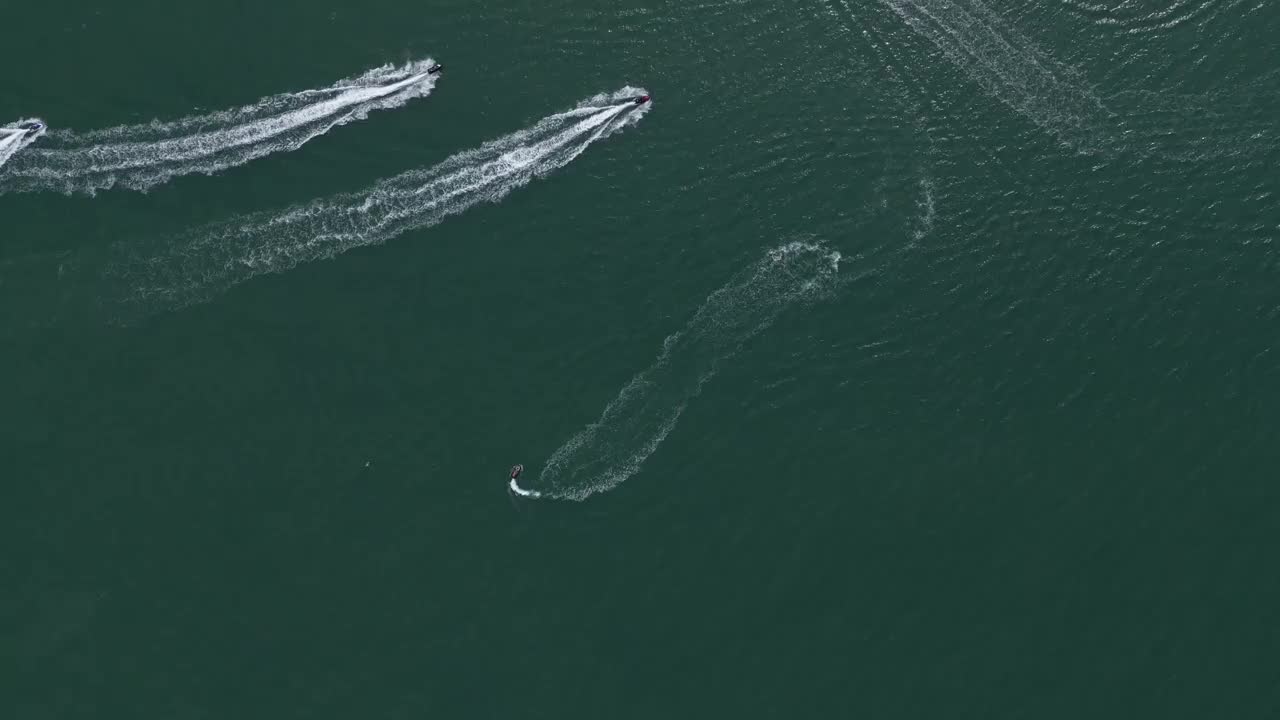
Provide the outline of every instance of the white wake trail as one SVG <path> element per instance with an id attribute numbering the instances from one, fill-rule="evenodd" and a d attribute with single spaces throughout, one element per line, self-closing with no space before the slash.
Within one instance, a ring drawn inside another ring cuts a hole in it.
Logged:
<path id="1" fill-rule="evenodd" d="M 25 135 L 25 131 L 9 129 L 0 129 L 0 166 L 10 158 L 18 150 Z"/>
<path id="2" fill-rule="evenodd" d="M 454 156 L 434 167 L 406 172 L 358 192 L 316 201 L 280 212 L 261 213 L 200 229 L 150 255 L 141 255 L 130 246 L 123 246 L 127 255 L 108 271 L 126 280 L 130 287 L 126 303 L 144 312 L 175 308 L 206 300 L 235 285 L 262 274 L 283 272 L 305 262 L 333 257 L 355 247 L 383 242 L 409 230 L 429 226 L 482 202 L 497 202 L 512 190 L 568 164 L 595 142 L 639 121 L 652 104 L 637 106 L 630 100 L 645 91 L 628 87 L 610 95 L 595 96 L 576 108 L 547 117 L 531 127 Z"/>
<path id="3" fill-rule="evenodd" d="M 518 483 L 516 479 L 512 478 L 509 483 L 509 487 L 511 491 L 523 497 L 533 498 L 537 498 L 541 497 L 541 493 L 523 488 Z"/>
<path id="4" fill-rule="evenodd" d="M 44 125 L 43 121 L 33 118 L 28 118 L 0 127 L 0 168 L 3 168 L 10 158 L 34 142 L 40 137 L 46 134 L 47 130 Z M 24 123 L 41 122 L 41 128 L 34 134 L 19 126 Z"/>
<path id="5" fill-rule="evenodd" d="M 195 173 L 210 174 L 277 152 L 292 151 L 334 127 L 366 117 L 370 111 L 397 107 L 431 92 L 438 76 L 427 72 L 433 63 L 430 58 L 400 66 L 382 66 L 324 88 L 266 97 L 247 107 L 169 121 L 118 127 L 89 132 L 53 131 L 45 142 L 18 155 L 0 171 L 0 192 L 53 190 L 68 193 L 91 193 L 118 185 L 144 191 L 178 176 Z"/>
<path id="6" fill-rule="evenodd" d="M 583 428 L 552 454 L 533 491 L 547 498 L 579 500 L 613 488 L 632 476 L 674 428 L 686 406 L 716 373 L 720 364 L 737 353 L 745 342 L 771 325 L 784 310 L 793 305 L 817 299 L 834 289 L 841 254 L 818 245 L 795 242 L 770 250 L 764 258 L 710 295 L 682 330 L 666 338 L 657 360 L 623 387 L 596 421 Z"/>
<path id="7" fill-rule="evenodd" d="M 1056 61 L 978 0 L 881 0 L 911 28 L 939 48 L 946 57 L 988 93 L 1077 150 L 1083 152 L 1098 151 L 1106 142 L 1112 114 L 1078 72 Z"/>

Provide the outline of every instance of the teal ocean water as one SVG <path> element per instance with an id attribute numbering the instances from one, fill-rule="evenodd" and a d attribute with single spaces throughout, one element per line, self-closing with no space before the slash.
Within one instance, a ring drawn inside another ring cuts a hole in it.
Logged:
<path id="1" fill-rule="evenodd" d="M 7 718 L 496 718 L 501 717 L 1268 718 L 1280 711 L 1276 507 L 1280 190 L 1280 15 L 1272 5 L 1221 0 L 951 0 L 474 3 L 470 2 L 72 3 L 0 9 L 0 268 L 0 716 Z M 510 493 L 507 468 L 524 463 L 520 484 L 537 498 Z M 35 117 L 48 126 L 28 136 L 16 124 Z"/>

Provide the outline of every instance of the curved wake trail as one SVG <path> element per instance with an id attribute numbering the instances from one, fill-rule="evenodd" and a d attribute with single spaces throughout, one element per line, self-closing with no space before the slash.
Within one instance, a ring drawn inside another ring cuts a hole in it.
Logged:
<path id="1" fill-rule="evenodd" d="M 817 245 L 795 242 L 770 250 L 765 257 L 709 296 L 683 330 L 666 338 L 661 354 L 649 367 L 634 377 L 606 407 L 598 419 L 577 433 L 551 455 L 539 480 L 539 489 L 523 491 L 527 496 L 579 500 L 613 488 L 632 476 L 674 428 L 689 401 L 697 396 L 706 382 L 715 375 L 720 364 L 737 353 L 746 341 L 767 328 L 787 307 L 822 297 L 834 287 L 841 254 Z"/>
<path id="2" fill-rule="evenodd" d="M 246 107 L 170 121 L 118 127 L 82 133 L 61 130 L 50 133 L 47 142 L 19 154 L 0 171 L 0 193 L 12 191 L 54 191 L 92 193 L 118 185 L 141 192 L 181 175 L 196 173 L 211 174 L 277 152 L 292 151 L 334 127 L 367 117 L 369 111 L 394 108 L 430 93 L 438 76 L 426 72 L 433 62 L 430 58 L 400 66 L 386 65 L 336 83 L 326 88 L 271 96 Z"/>
<path id="3" fill-rule="evenodd" d="M 126 302 L 145 312 L 160 308 L 174 309 L 206 300 L 231 287 L 261 274 L 282 272 L 306 262 L 333 257 L 355 247 L 380 243 L 409 230 L 430 226 L 482 202 L 497 202 L 512 190 L 568 164 L 595 142 L 639 121 L 652 105 L 636 106 L 630 99 L 645 92 L 630 86 L 610 95 L 597 95 L 574 109 L 549 116 L 531 127 L 454 156 L 429 169 L 413 170 L 375 184 L 363 191 L 320 200 L 275 213 L 261 213 L 197 230 L 152 257 L 142 257 L 126 245 L 127 255 L 107 271 L 128 281 L 131 286 Z"/>
<path id="4" fill-rule="evenodd" d="M 37 119 L 32 118 L 17 121 L 9 125 L 0 128 L 0 169 L 4 166 L 10 158 L 45 134 L 48 130 L 43 127 L 36 133 L 29 135 L 28 131 L 18 126 L 22 123 L 29 122 Z"/>

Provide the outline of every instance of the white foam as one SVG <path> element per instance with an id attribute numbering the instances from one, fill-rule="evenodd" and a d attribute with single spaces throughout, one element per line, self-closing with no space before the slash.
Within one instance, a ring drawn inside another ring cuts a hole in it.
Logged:
<path id="1" fill-rule="evenodd" d="M 599 418 L 578 432 L 551 455 L 539 480 L 544 497 L 580 500 L 615 487 L 632 476 L 672 431 L 690 401 L 698 395 L 723 362 L 738 353 L 743 343 L 769 326 L 788 306 L 822 297 L 834 287 L 841 255 L 819 245 L 795 242 L 770 250 L 764 258 L 710 295 L 682 330 L 666 338 L 657 360 L 629 381 L 606 407 Z"/>
<path id="2" fill-rule="evenodd" d="M 527 490 L 519 486 L 516 479 L 512 478 L 509 485 L 510 489 L 517 494 L 524 497 L 535 498 L 541 497 L 541 493 L 531 490 Z"/>
<path id="3" fill-rule="evenodd" d="M 49 190 L 90 193 L 117 185 L 143 191 L 178 176 L 195 173 L 211 174 L 272 153 L 293 150 L 336 126 L 366 117 L 371 110 L 394 108 L 430 93 L 438 76 L 426 73 L 433 61 L 428 59 L 399 66 L 383 66 L 325 88 L 266 97 L 246 107 L 172 121 L 123 126 L 83 133 L 59 130 L 49 134 L 48 142 L 23 154 L 0 174 L 0 192 Z"/>
<path id="4" fill-rule="evenodd" d="M 936 209 L 933 179 L 927 174 L 923 174 L 919 181 L 921 195 L 916 204 L 920 212 L 913 224 L 912 235 L 915 241 L 919 241 L 932 232 L 936 215 Z"/>
<path id="5" fill-rule="evenodd" d="M 0 166 L 19 149 L 19 145 L 25 133 L 7 129 L 0 129 Z"/>
<path id="6" fill-rule="evenodd" d="M 355 247 L 383 242 L 406 231 L 433 225 L 480 202 L 496 202 L 514 189 L 568 164 L 596 141 L 639 121 L 651 105 L 637 106 L 629 99 L 645 91 L 626 87 L 614 94 L 597 96 L 571 110 L 547 117 L 533 126 L 451 157 L 433 168 L 405 172 L 362 191 L 317 201 L 279 212 L 263 213 L 197 230 L 155 253 L 140 256 L 131 246 L 124 246 L 126 257 L 113 267 L 114 274 L 125 277 L 131 286 L 130 302 L 141 303 L 143 311 L 178 307 L 206 300 L 226 289 L 261 274 L 282 272 L 305 262 L 333 257 Z"/>
<path id="7" fill-rule="evenodd" d="M 15 122 L 11 124 L 0 128 L 0 169 L 4 166 L 12 157 L 47 133 L 47 129 L 42 120 L 35 118 L 27 118 Z M 34 133 L 18 126 L 20 123 L 40 122 L 42 126 L 40 130 Z"/>

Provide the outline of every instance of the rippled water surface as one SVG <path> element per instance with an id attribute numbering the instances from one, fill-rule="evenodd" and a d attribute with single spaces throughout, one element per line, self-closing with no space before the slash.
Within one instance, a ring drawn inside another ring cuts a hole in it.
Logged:
<path id="1" fill-rule="evenodd" d="M 464 2 L 158 3 L 18 5 L 2 13 L 0 125 L 40 117 L 50 129 L 0 165 L 0 457 L 3 467 L 0 641 L 12 688 L 0 694 L 4 718 L 829 717 L 921 718 L 1270 717 L 1280 701 L 1274 662 L 1277 434 L 1280 190 L 1280 13 L 1271 4 L 1230 0 L 838 0 L 501 4 Z M 427 57 L 446 68 L 432 83 L 412 79 Z M 520 485 L 538 498 L 508 492 L 508 467 L 523 463 Z"/>

